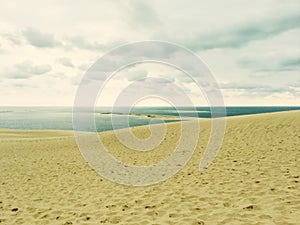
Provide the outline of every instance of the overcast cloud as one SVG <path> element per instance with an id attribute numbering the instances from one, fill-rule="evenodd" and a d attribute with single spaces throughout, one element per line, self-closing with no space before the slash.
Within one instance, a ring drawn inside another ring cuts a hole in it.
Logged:
<path id="1" fill-rule="evenodd" d="M 45 74 L 51 71 L 51 69 L 52 69 L 50 65 L 33 65 L 31 62 L 27 61 L 25 62 L 24 62 L 16 64 L 11 68 L 6 71 L 3 76 L 9 79 L 24 79 L 29 78 L 31 77 Z"/>
<path id="2" fill-rule="evenodd" d="M 62 44 L 57 40 L 56 40 L 53 34 L 47 33 L 43 33 L 39 30 L 35 28 L 29 27 L 23 31 L 23 34 L 26 40 L 32 45 L 36 47 L 43 48 L 49 48 L 59 46 Z"/>
<path id="3" fill-rule="evenodd" d="M 299 105 L 300 78 L 300 45 L 299 41 L 300 31 L 300 1 L 294 0 L 282 1 L 278 0 L 230 1 L 197 1 L 193 0 L 179 1 L 100 1 L 92 0 L 88 2 L 84 1 L 57 0 L 55 1 L 9 1 L 0 5 L 0 99 L 1 105 L 35 104 L 40 105 L 72 105 L 77 86 L 84 73 L 94 62 L 111 49 L 126 43 L 147 40 L 159 40 L 176 43 L 193 51 L 209 66 L 220 85 L 227 105 Z M 163 88 L 172 95 L 172 91 L 168 86 L 175 84 L 191 95 L 195 104 L 203 104 L 200 100 L 201 91 L 196 88 L 190 78 L 167 66 L 147 65 L 141 68 L 135 67 L 126 69 L 109 82 L 112 91 L 107 90 L 105 104 L 113 104 L 109 96 L 115 96 L 114 91 L 125 87 L 134 81 L 154 77 L 167 79 L 171 84 L 155 83 L 155 79 L 148 79 L 147 88 Z M 160 54 L 165 57 L 175 53 L 170 49 L 144 49 L 144 54 L 151 55 Z M 102 73 L 109 71 L 120 59 L 115 58 L 107 61 L 104 67 L 97 69 Z M 15 96 L 23 98 L 20 102 Z M 95 74 L 94 79 L 101 79 Z M 47 100 L 42 96 L 47 93 Z M 149 82 L 153 81 L 152 87 Z M 134 52 L 129 53 L 134 56 Z"/>

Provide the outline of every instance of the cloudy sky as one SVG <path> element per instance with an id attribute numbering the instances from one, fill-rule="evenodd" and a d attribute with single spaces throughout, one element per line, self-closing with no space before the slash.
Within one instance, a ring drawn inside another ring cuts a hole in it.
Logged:
<path id="1" fill-rule="evenodd" d="M 127 43 L 146 40 L 161 40 L 179 44 L 195 52 L 210 68 L 220 86 L 226 105 L 300 105 L 300 0 L 256 0 L 252 1 L 234 0 L 219 1 L 215 0 L 205 1 L 188 0 L 182 1 L 100 1 L 96 0 L 84 1 L 58 0 L 46 1 L 1 1 L 0 18 L 0 106 L 17 105 L 72 105 L 78 85 L 86 70 L 100 57 L 111 49 Z M 125 88 L 137 79 L 152 77 L 165 77 L 188 93 L 194 103 L 200 105 L 206 104 L 201 92 L 186 75 L 167 65 L 141 64 L 119 71 L 107 85 L 99 104 L 104 105 L 111 105 L 121 89 Z M 151 88 L 164 88 L 172 96 L 176 91 L 161 83 L 159 87 L 154 83 Z M 157 100 L 150 99 L 142 104 L 163 104 Z"/>

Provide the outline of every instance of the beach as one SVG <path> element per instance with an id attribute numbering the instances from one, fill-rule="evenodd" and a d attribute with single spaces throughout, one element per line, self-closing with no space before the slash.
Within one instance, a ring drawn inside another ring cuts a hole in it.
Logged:
<path id="1" fill-rule="evenodd" d="M 278 225 L 299 224 L 300 218 L 300 161 L 300 111 L 290 111 L 252 115 L 231 117 L 227 119 L 227 126 L 223 144 L 216 158 L 204 173 L 199 173 L 199 165 L 209 138 L 210 130 L 210 119 L 200 119 L 200 134 L 197 147 L 191 159 L 184 168 L 171 178 L 158 184 L 144 187 L 126 186 L 114 183 L 100 176 L 86 163 L 77 147 L 72 131 L 60 131 L 50 130 L 40 131 L 0 129 L 0 224 L 55 224 L 59 225 L 82 224 L 175 224 L 183 225 L 204 224 L 274 224 Z M 147 152 L 135 152 L 123 146 L 114 135 L 113 131 L 102 132 L 99 135 L 104 144 L 116 158 L 131 165 L 144 166 L 159 162 L 172 153 L 180 137 L 180 127 L 178 122 L 166 124 L 168 128 L 165 140 L 154 150 Z M 150 134 L 147 126 L 131 128 L 138 138 L 147 138 Z"/>

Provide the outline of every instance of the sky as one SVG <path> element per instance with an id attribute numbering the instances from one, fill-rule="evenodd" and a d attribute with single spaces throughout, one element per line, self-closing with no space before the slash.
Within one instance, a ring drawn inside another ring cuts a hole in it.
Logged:
<path id="1" fill-rule="evenodd" d="M 32 0 L 22 1 L 1 1 L 0 19 L 0 106 L 72 106 L 78 86 L 87 69 L 98 59 L 112 49 L 128 43 L 147 40 L 160 40 L 181 45 L 195 53 L 208 66 L 219 85 L 226 105 L 300 105 L 300 0 L 256 0 L 252 1 L 236 0 L 218 1 L 214 0 L 206 1 L 187 0 L 183 1 L 99 1 L 94 0 L 86 1 L 52 0 L 36 1 Z M 157 84 L 148 79 L 147 88 L 154 90 L 164 89 L 165 93 L 176 97 L 174 86 L 181 88 L 190 98 L 195 105 L 207 105 L 205 96 L 187 75 L 171 66 L 153 63 L 143 63 L 120 70 L 106 85 L 98 100 L 98 105 L 113 105 L 119 93 L 138 79 L 157 77 L 168 78 L 172 85 L 163 83 Z M 140 105 L 165 105 L 165 101 L 150 98 L 139 102 Z"/>

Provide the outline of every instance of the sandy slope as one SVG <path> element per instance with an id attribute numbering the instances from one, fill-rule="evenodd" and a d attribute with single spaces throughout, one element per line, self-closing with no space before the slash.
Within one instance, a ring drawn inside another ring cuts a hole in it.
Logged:
<path id="1" fill-rule="evenodd" d="M 72 132 L 64 131 L 16 131 L 0 129 L 0 224 L 168 224 L 298 224 L 300 220 L 300 162 L 300 111 L 276 113 L 229 118 L 223 146 L 217 158 L 204 174 L 199 173 L 198 167 L 209 133 L 209 120 L 202 120 L 199 143 L 195 153 L 187 166 L 172 178 L 160 184 L 146 187 L 131 187 L 119 185 L 102 178 L 86 164 L 76 146 Z M 102 133 L 101 137 L 107 147 L 111 149 L 115 157 L 130 164 L 145 165 L 162 160 L 171 153 L 180 135 L 178 123 L 169 124 L 166 139 L 158 149 L 144 153 L 131 151 L 122 146 L 111 132 Z M 147 127 L 134 128 L 134 133 L 143 138 L 150 134 Z"/>

